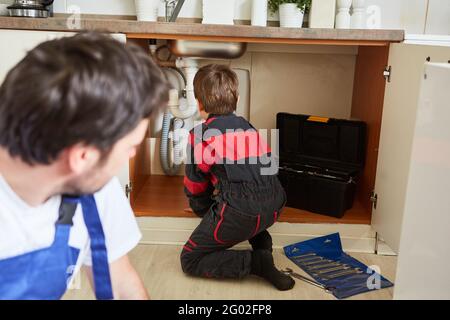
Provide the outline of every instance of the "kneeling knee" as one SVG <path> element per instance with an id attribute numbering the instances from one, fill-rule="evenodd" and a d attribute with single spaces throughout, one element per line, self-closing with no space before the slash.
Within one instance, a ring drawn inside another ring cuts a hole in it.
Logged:
<path id="1" fill-rule="evenodd" d="M 195 263 L 191 253 L 186 250 L 183 250 L 180 257 L 180 261 L 182 270 L 184 273 L 192 275 L 193 273 L 193 267 L 194 263 Z"/>

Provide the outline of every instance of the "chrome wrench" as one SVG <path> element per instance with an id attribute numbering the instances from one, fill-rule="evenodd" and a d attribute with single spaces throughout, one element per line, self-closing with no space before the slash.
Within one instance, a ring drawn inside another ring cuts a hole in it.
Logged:
<path id="1" fill-rule="evenodd" d="M 297 263 L 301 263 L 303 265 L 308 265 L 310 263 L 321 262 L 325 260 L 322 258 L 313 258 L 315 259 L 301 260 L 294 259 Z"/>
<path id="2" fill-rule="evenodd" d="M 337 267 L 331 268 L 330 268 L 322 270 L 323 269 L 313 272 L 314 275 L 321 275 L 337 271 L 343 271 L 351 269 L 351 267 L 342 265 Z"/>
<path id="3" fill-rule="evenodd" d="M 293 257 L 294 258 L 299 258 L 301 259 L 309 257 L 314 257 L 318 255 L 315 253 L 306 253 L 308 254 L 304 254 Z"/>
<path id="4" fill-rule="evenodd" d="M 305 282 L 312 285 L 322 289 L 326 291 L 328 293 L 332 293 L 332 291 L 336 288 L 332 287 L 328 287 L 320 283 L 315 281 L 296 273 L 291 269 L 289 268 L 285 268 L 287 269 L 280 271 L 285 274 L 293 277 L 297 279 Z"/>
<path id="5" fill-rule="evenodd" d="M 315 255 L 314 256 L 298 257 L 293 257 L 292 259 L 297 261 L 300 262 L 305 262 L 314 260 L 319 259 L 323 259 L 323 257 Z"/>
<path id="6" fill-rule="evenodd" d="M 330 280 L 334 279 L 348 275 L 358 274 L 362 274 L 364 272 L 359 269 L 350 269 L 345 271 L 329 275 L 330 276 L 319 276 L 324 280 Z"/>
<path id="7" fill-rule="evenodd" d="M 319 259 L 323 259 L 322 257 L 318 256 L 312 256 L 303 258 L 295 257 L 291 258 L 293 259 L 300 262 L 306 262 Z"/>
<path id="8" fill-rule="evenodd" d="M 323 259 L 319 260 L 306 263 L 304 263 L 301 265 L 307 267 L 320 264 L 329 263 L 331 262 L 331 260 Z"/>
<path id="9" fill-rule="evenodd" d="M 344 266 L 344 265 L 338 262 L 332 262 L 330 263 L 326 263 L 318 265 L 314 265 L 310 267 L 307 267 L 308 271 L 312 271 L 327 268 L 336 267 L 340 266 Z"/>

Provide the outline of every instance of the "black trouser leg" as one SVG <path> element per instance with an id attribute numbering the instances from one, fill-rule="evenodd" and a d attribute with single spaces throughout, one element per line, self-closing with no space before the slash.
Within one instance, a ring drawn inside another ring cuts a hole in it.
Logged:
<path id="1" fill-rule="evenodd" d="M 271 236 L 267 230 L 264 230 L 248 241 L 251 245 L 254 251 L 257 250 L 267 250 L 271 252 L 273 251 L 272 246 L 273 245 Z"/>
<path id="2" fill-rule="evenodd" d="M 194 252 L 187 252 L 183 250 L 181 258 L 182 266 L 184 272 L 194 276 L 220 278 L 235 278 L 240 279 L 250 274 L 251 266 L 251 251 L 227 250 L 222 249 L 222 250 L 208 253 Z"/>
<path id="3" fill-rule="evenodd" d="M 214 212 L 209 212 L 202 220 L 200 224 L 195 230 L 185 245 L 181 254 L 181 265 L 184 272 L 191 275 L 204 277 L 227 278 L 242 278 L 250 274 L 251 266 L 251 251 L 233 250 L 227 250 L 236 243 L 225 243 L 218 238 L 218 225 L 221 220 L 214 215 Z M 221 226 L 226 222 L 222 221 Z"/>

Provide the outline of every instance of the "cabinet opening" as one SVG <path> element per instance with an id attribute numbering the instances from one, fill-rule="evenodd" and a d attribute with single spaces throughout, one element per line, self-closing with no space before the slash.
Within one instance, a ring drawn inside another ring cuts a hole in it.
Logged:
<path id="1" fill-rule="evenodd" d="M 343 217 L 339 219 L 292 208 L 286 208 L 280 218 L 280 222 L 302 223 L 371 224 L 372 204 L 370 199 L 375 183 L 378 153 L 385 88 L 386 83 L 382 73 L 388 62 L 389 46 L 361 46 L 356 48 L 354 56 L 349 57 L 334 57 L 330 55 L 318 54 L 314 57 L 307 55 L 303 56 L 311 63 L 332 60 L 331 65 L 337 69 L 350 67 L 348 71 L 343 69 L 343 73 L 350 72 L 351 81 L 346 81 L 346 94 L 348 95 L 347 118 L 359 119 L 367 123 L 367 146 L 365 166 L 359 178 L 355 200 L 352 209 L 348 210 Z M 130 161 L 130 180 L 132 184 L 132 190 L 130 196 L 131 203 L 136 216 L 169 217 L 195 217 L 195 215 L 186 211 L 189 206 L 183 190 L 183 176 L 168 177 L 157 173 L 151 174 L 149 167 L 149 143 L 147 139 L 141 146 L 135 158 Z M 250 121 L 258 128 L 275 127 L 275 117 L 272 116 L 278 112 L 295 112 L 295 110 L 283 110 L 282 104 L 274 106 L 273 110 L 258 109 L 257 111 L 250 109 Z M 258 81 L 258 76 L 264 76 L 266 71 L 264 67 L 271 68 L 264 63 L 279 63 L 264 53 L 250 54 L 234 64 L 237 67 L 250 63 L 259 67 L 259 71 L 251 75 L 251 81 Z M 324 79 L 319 76 L 312 85 L 325 86 L 320 82 Z M 336 117 L 335 113 L 327 114 L 322 111 L 314 115 Z M 300 63 L 291 53 L 285 58 L 293 59 L 294 63 Z M 264 84 L 257 84 L 255 90 L 265 90 Z M 147 41 L 139 40 L 139 44 L 147 48 Z M 306 70 L 313 71 L 322 66 L 318 65 Z M 274 91 L 274 95 L 283 95 L 282 91 Z M 342 80 L 335 79 L 331 86 Z M 267 96 L 260 98 L 268 100 Z M 296 113 L 303 113 L 301 109 Z M 298 72 L 306 72 L 304 69 Z M 261 114 L 265 115 L 258 118 Z"/>

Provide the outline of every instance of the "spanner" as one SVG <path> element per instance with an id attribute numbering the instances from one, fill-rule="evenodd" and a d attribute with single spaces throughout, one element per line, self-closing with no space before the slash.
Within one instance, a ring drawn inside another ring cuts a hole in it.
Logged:
<path id="1" fill-rule="evenodd" d="M 304 254 L 293 257 L 295 258 L 303 258 L 317 256 L 317 254 L 315 253 L 306 253 L 308 254 Z"/>
<path id="2" fill-rule="evenodd" d="M 303 263 L 312 261 L 317 260 L 323 260 L 323 258 L 318 256 L 313 257 L 299 258 L 296 257 L 292 258 L 294 260 L 298 262 Z"/>
<path id="3" fill-rule="evenodd" d="M 323 259 L 319 260 L 305 263 L 302 263 L 302 267 L 303 266 L 307 267 L 319 264 L 322 264 L 331 262 L 331 260 Z"/>
<path id="4" fill-rule="evenodd" d="M 303 265 L 308 265 L 310 263 L 312 264 L 316 262 L 320 262 L 324 261 L 324 259 L 320 257 L 316 257 L 318 258 L 303 260 L 299 260 L 295 259 L 294 261 Z"/>
<path id="5" fill-rule="evenodd" d="M 309 257 L 301 258 L 295 257 L 291 259 L 294 260 L 298 262 L 301 262 L 302 263 L 311 261 L 316 260 L 322 260 L 323 258 L 319 256 L 313 256 Z"/>
<path id="6" fill-rule="evenodd" d="M 333 293 L 331 292 L 337 288 L 333 287 L 328 287 L 317 282 L 301 275 L 296 273 L 291 269 L 289 268 L 285 268 L 287 269 L 280 271 L 285 274 L 293 277 L 300 280 L 312 285 L 320 288 L 324 290 L 328 293 Z"/>
<path id="7" fill-rule="evenodd" d="M 342 266 L 346 266 L 345 265 L 338 262 L 332 262 L 330 263 L 326 263 L 318 265 L 314 265 L 310 267 L 307 267 L 308 271 L 312 271 L 327 268 Z"/>
<path id="8" fill-rule="evenodd" d="M 313 274 L 318 275 L 322 275 L 333 272 L 339 271 L 343 271 L 351 269 L 351 267 L 342 265 L 337 267 L 320 270 L 313 272 Z"/>
<path id="9" fill-rule="evenodd" d="M 324 280 L 330 280 L 348 275 L 356 274 L 360 274 L 364 272 L 359 269 L 351 269 L 341 272 L 329 275 L 330 276 L 319 276 Z"/>

